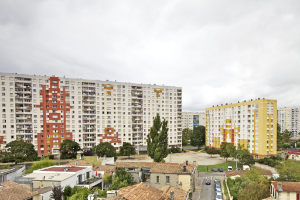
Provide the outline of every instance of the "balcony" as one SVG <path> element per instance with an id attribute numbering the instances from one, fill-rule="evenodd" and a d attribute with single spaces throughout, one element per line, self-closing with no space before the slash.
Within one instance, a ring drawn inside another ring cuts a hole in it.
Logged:
<path id="1" fill-rule="evenodd" d="M 101 183 L 102 183 L 103 179 L 98 177 L 93 177 L 89 179 L 84 181 L 80 181 L 79 184 L 77 180 L 77 186 L 81 186 L 85 187 L 89 189 Z"/>

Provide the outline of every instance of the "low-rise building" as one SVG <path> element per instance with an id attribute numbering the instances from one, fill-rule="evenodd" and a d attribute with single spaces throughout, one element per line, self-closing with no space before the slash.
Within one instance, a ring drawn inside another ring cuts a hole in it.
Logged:
<path id="1" fill-rule="evenodd" d="M 15 165 L 8 169 L 1 169 L 0 172 L 0 183 L 3 182 L 7 181 L 9 180 L 14 181 L 16 177 L 22 176 L 25 171 L 25 165 Z"/>
<path id="2" fill-rule="evenodd" d="M 116 166 L 116 170 L 123 168 L 132 174 L 135 183 L 139 183 L 143 182 L 145 184 L 158 189 L 159 188 L 171 185 L 183 190 L 192 192 L 195 191 L 195 179 L 197 171 L 196 168 L 196 164 L 188 163 L 189 162 L 183 163 L 161 163 L 139 162 L 117 162 Z"/>
<path id="3" fill-rule="evenodd" d="M 300 198 L 300 182 L 285 182 L 271 181 L 270 189 L 271 197 L 272 197 L 279 200 L 299 200 Z"/>
<path id="4" fill-rule="evenodd" d="M 38 195 L 38 192 L 34 191 L 32 191 L 28 188 L 26 187 L 9 180 L 8 181 L 2 182 L 0 185 L 0 200 L 23 200 L 34 199 L 34 197 Z"/>
<path id="5" fill-rule="evenodd" d="M 116 195 L 113 199 L 114 200 L 165 200 L 187 200 L 189 192 L 179 189 L 174 186 L 168 185 L 170 186 L 163 187 L 159 189 L 154 188 L 143 183 L 138 184 L 122 188 L 117 191 L 111 193 L 109 194 Z"/>

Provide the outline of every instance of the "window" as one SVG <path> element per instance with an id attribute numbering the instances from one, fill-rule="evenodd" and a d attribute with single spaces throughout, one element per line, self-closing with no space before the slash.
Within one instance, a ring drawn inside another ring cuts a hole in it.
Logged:
<path id="1" fill-rule="evenodd" d="M 169 184 L 170 182 L 170 176 L 166 176 L 166 183 Z"/>
<path id="2" fill-rule="evenodd" d="M 159 176 L 157 176 L 156 179 L 156 183 L 159 183 Z"/>

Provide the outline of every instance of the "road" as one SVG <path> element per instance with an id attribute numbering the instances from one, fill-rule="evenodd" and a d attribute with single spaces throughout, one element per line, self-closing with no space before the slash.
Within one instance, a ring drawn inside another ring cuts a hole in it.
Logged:
<path id="1" fill-rule="evenodd" d="M 224 179 L 225 175 L 225 173 L 199 173 L 198 175 L 198 179 L 197 184 L 201 184 L 202 190 L 201 188 L 201 193 L 200 200 L 214 200 L 216 196 L 216 193 L 214 189 L 214 180 L 217 176 L 219 178 L 221 183 Z M 210 185 L 206 185 L 205 181 L 206 179 L 210 179 L 212 184 Z"/>

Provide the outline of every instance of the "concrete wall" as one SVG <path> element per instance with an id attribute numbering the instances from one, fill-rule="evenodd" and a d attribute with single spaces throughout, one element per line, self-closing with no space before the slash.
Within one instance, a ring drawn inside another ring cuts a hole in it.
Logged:
<path id="1" fill-rule="evenodd" d="M 151 173 L 150 180 L 150 184 L 146 184 L 150 186 L 158 189 L 165 186 L 170 185 L 174 185 L 172 186 L 178 187 L 178 175 L 176 174 L 167 174 L 155 173 Z M 170 178 L 170 182 L 168 185 L 166 182 L 166 176 L 169 176 Z M 157 183 L 157 176 L 159 176 L 159 183 Z"/>
<path id="2" fill-rule="evenodd" d="M 8 174 L 5 176 L 7 176 L 7 180 L 11 180 L 14 181 L 15 179 L 15 177 L 19 177 L 22 176 L 25 171 L 25 164 L 23 167 L 16 171 Z"/>
<path id="3" fill-rule="evenodd" d="M 180 185 L 182 186 L 178 188 L 182 189 L 186 191 L 189 191 L 191 188 L 190 189 L 191 185 L 191 179 L 190 181 L 191 177 L 190 175 L 179 175 L 178 177 L 179 187 Z"/>
<path id="4" fill-rule="evenodd" d="M 281 193 L 277 193 L 277 199 L 280 200 L 288 200 L 288 199 L 292 200 L 296 200 L 297 198 L 297 193 L 295 192 L 279 192 Z"/>
<path id="5" fill-rule="evenodd" d="M 114 165 L 114 157 L 110 157 L 112 158 L 106 158 L 105 160 L 101 161 L 101 165 L 105 165 L 109 164 L 110 165 Z"/>

